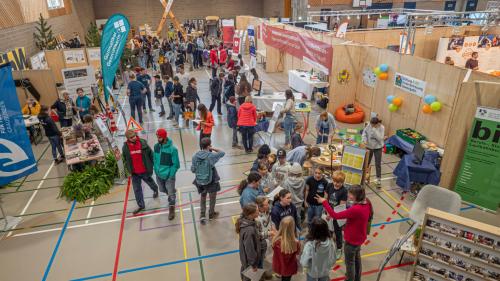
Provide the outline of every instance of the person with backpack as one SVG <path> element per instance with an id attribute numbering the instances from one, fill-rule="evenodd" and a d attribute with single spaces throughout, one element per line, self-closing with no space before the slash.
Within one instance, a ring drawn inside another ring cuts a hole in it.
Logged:
<path id="1" fill-rule="evenodd" d="M 222 115 L 221 104 L 221 96 L 223 87 L 224 79 L 225 74 L 222 71 L 219 75 L 218 79 L 212 79 L 210 85 L 211 100 L 211 104 L 209 108 L 210 112 L 212 112 L 216 105 L 217 103 L 217 111 L 218 115 Z"/>
<path id="2" fill-rule="evenodd" d="M 232 129 L 232 148 L 240 148 L 238 144 L 238 127 L 237 125 L 238 117 L 236 105 L 236 100 L 234 96 L 231 96 L 226 104 L 227 112 L 227 122 L 228 126 Z"/>
<path id="3" fill-rule="evenodd" d="M 322 204 L 328 215 L 334 219 L 347 219 L 344 228 L 344 239 L 345 241 L 344 250 L 346 270 L 346 280 L 353 281 L 361 281 L 362 266 L 360 253 L 361 247 L 365 241 L 369 232 L 370 221 L 373 217 L 373 211 L 371 203 L 367 201 L 364 188 L 359 185 L 352 185 L 348 191 L 348 201 L 353 202 L 351 206 L 345 210 L 337 213 L 331 207 L 326 199 L 317 194 L 315 197 L 318 203 Z"/>
<path id="4" fill-rule="evenodd" d="M 161 127 L 156 133 L 158 142 L 154 147 L 153 165 L 160 191 L 164 192 L 168 195 L 169 213 L 169 220 L 173 220 L 175 217 L 176 189 L 175 190 L 176 173 L 180 167 L 178 151 L 172 140 L 167 137 L 167 131 Z"/>
<path id="5" fill-rule="evenodd" d="M 314 218 L 311 223 L 302 254 L 300 258 L 300 263 L 307 272 L 306 275 L 308 281 L 329 281 L 329 273 L 336 261 L 335 248 L 335 244 L 332 239 L 327 222 L 320 218 Z"/>
<path id="6" fill-rule="evenodd" d="M 165 75 L 164 78 L 165 85 L 164 94 L 167 99 L 167 100 L 169 107 L 169 115 L 167 118 L 167 120 L 172 120 L 174 116 L 173 104 L 172 99 L 172 95 L 174 91 L 174 83 L 170 80 L 170 76 L 169 75 Z"/>
<path id="7" fill-rule="evenodd" d="M 219 213 L 215 211 L 215 208 L 217 192 L 221 189 L 219 182 L 220 182 L 220 178 L 215 167 L 215 165 L 226 153 L 211 146 L 211 142 L 210 138 L 203 138 L 200 142 L 201 150 L 195 153 L 192 158 L 192 163 L 191 170 L 195 175 L 195 179 L 193 182 L 201 196 L 200 205 L 200 220 L 202 224 L 206 224 L 206 203 L 207 193 L 209 196 L 210 201 L 209 212 L 209 220 L 217 219 Z"/>

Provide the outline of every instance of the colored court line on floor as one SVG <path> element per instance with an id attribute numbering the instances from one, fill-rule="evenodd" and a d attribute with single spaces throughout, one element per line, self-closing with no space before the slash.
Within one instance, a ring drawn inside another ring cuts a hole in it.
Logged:
<path id="1" fill-rule="evenodd" d="M 388 192 L 383 188 L 381 188 L 382 192 L 385 194 L 393 201 L 398 205 L 400 204 L 401 208 L 407 212 L 408 213 L 409 213 L 409 209 L 400 201 L 395 198 Z"/>
<path id="2" fill-rule="evenodd" d="M 201 256 L 201 252 L 198 233 L 197 227 L 197 223 L 193 223 L 194 230 L 196 242 L 197 254 L 199 256 Z M 192 221 L 194 222 L 196 221 L 195 216 L 194 208 L 192 202 L 192 196 L 191 192 L 189 192 L 190 208 L 191 209 Z M 202 260 L 198 260 L 199 264 L 201 273 L 202 281 L 205 281 L 205 274 L 204 270 L 203 261 Z"/>
<path id="3" fill-rule="evenodd" d="M 71 207 L 67 217 L 64 225 L 58 239 L 48 264 L 45 270 L 42 280 L 43 281 L 47 280 L 48 276 L 49 273 L 60 246 L 61 243 L 67 229 L 68 224 L 73 213 L 76 204 L 76 200 L 74 200 Z"/>
<path id="4" fill-rule="evenodd" d="M 187 246 L 185 233 L 185 229 L 183 213 L 182 207 L 180 210 L 181 230 L 182 235 L 183 251 L 184 259 L 187 259 Z M 189 266 L 188 262 L 185 262 L 186 281 L 190 281 L 190 277 Z M 182 192 L 179 192 L 179 204 L 182 205 Z"/>
<path id="5" fill-rule="evenodd" d="M 399 264 L 391 266 L 388 266 L 383 269 L 383 271 L 391 270 L 394 269 L 408 266 L 413 265 L 413 262 L 409 262 L 407 263 Z M 362 276 L 370 275 L 378 272 L 380 270 L 378 269 L 374 269 L 362 273 Z M 345 275 L 344 277 L 340 277 L 329 280 L 331 281 L 341 281 L 346 280 L 346 279 Z"/>
<path id="6" fill-rule="evenodd" d="M 182 131 L 180 130 L 179 130 L 179 135 L 181 143 L 182 157 L 183 155 L 184 165 L 184 166 L 187 171 L 187 167 L 185 151 L 182 135 Z"/>
<path id="7" fill-rule="evenodd" d="M 116 281 L 119 262 L 120 256 L 123 233 L 125 221 L 127 210 L 128 200 L 131 182 L 131 180 L 129 176 L 128 180 L 125 197 L 122 214 L 120 227 L 118 240 L 115 258 L 113 271 L 112 278 L 113 281 Z"/>
<path id="8" fill-rule="evenodd" d="M 50 145 L 50 142 L 46 147 L 45 149 L 37 160 L 36 163 L 38 167 L 38 164 L 41 159 L 44 155 L 48 149 Z M 17 192 L 22 186 L 25 181 L 29 175 L 28 175 L 24 177 L 22 181 L 16 189 Z"/>

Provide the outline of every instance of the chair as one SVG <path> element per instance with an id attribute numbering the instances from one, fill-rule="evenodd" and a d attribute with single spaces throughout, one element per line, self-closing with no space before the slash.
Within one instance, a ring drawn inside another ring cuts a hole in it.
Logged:
<path id="1" fill-rule="evenodd" d="M 425 185 L 418 194 L 410 210 L 409 217 L 413 224 L 407 232 L 406 234 L 396 240 L 389 251 L 387 255 L 380 265 L 377 277 L 377 281 L 380 280 L 381 275 L 385 266 L 395 254 L 399 251 L 404 243 L 414 235 L 419 226 L 423 225 L 423 222 L 427 208 L 432 208 L 457 215 L 459 214 L 462 200 L 459 194 L 453 191 L 434 185 Z M 403 258 L 402 255 L 400 262 L 400 264 Z"/>

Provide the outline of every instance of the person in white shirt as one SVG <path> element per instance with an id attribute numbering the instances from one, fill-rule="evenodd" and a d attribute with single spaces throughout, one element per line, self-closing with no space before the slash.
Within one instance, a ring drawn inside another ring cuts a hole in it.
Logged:
<path id="1" fill-rule="evenodd" d="M 370 164 L 373 156 L 375 155 L 375 164 L 377 180 L 376 182 L 378 188 L 381 186 L 381 169 L 382 149 L 384 146 L 384 139 L 385 129 L 383 125 L 381 120 L 377 117 L 373 117 L 368 125 L 364 128 L 362 136 L 363 143 L 369 151 L 368 165 Z"/>

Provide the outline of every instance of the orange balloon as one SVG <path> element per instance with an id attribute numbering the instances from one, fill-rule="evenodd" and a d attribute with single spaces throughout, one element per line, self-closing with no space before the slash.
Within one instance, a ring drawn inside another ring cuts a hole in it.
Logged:
<path id="1" fill-rule="evenodd" d="M 397 106 L 400 107 L 403 101 L 401 98 L 397 97 L 395 98 L 394 98 L 392 103 Z"/>
<path id="2" fill-rule="evenodd" d="M 382 73 L 380 73 L 378 77 L 379 77 L 380 80 L 387 80 L 388 78 L 388 74 L 384 72 Z"/>
<path id="3" fill-rule="evenodd" d="M 423 113 L 429 114 L 432 113 L 432 108 L 429 106 L 431 105 L 425 104 L 422 109 Z"/>

